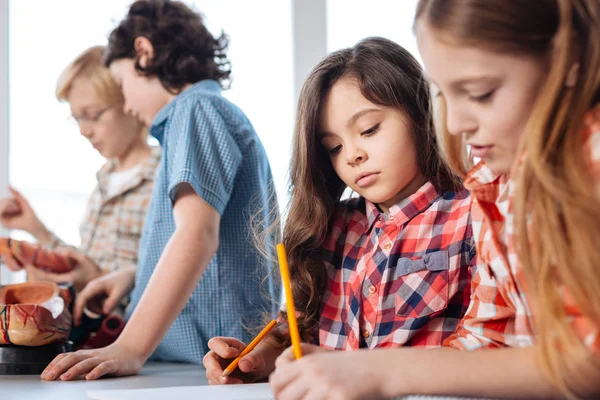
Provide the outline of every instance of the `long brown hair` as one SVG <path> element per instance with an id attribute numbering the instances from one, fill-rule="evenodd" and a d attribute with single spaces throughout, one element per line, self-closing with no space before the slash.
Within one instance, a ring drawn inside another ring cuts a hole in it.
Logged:
<path id="1" fill-rule="evenodd" d="M 433 127 L 432 107 L 428 87 L 419 64 L 410 53 L 397 44 L 387 39 L 374 37 L 362 40 L 353 47 L 334 52 L 317 65 L 306 80 L 299 97 L 293 144 L 293 151 L 290 174 L 291 198 L 283 234 L 283 239 L 290 262 L 290 272 L 296 306 L 305 313 L 299 321 L 302 329 L 309 330 L 317 326 L 321 298 L 325 288 L 326 272 L 321 259 L 321 249 L 328 230 L 330 220 L 346 187 L 333 169 L 329 155 L 317 137 L 317 126 L 324 99 L 328 92 L 337 81 L 344 77 L 356 78 L 363 96 L 371 102 L 380 106 L 393 107 L 406 114 L 412 122 L 412 130 L 417 151 L 420 171 L 439 190 L 456 190 L 463 186 L 460 181 L 441 160 Z"/>
<path id="2" fill-rule="evenodd" d="M 595 326 L 600 330 L 600 251 L 600 202 L 582 152 L 585 138 L 580 134 L 585 112 L 600 101 L 600 0 L 420 0 L 417 7 L 416 22 L 423 21 L 437 33 L 465 45 L 475 45 L 492 51 L 536 55 L 548 61 L 547 75 L 521 140 L 524 159 L 515 177 L 517 190 L 515 204 L 516 244 L 520 262 L 535 300 L 532 304 L 534 308 L 540 361 L 554 383 L 568 396 L 576 397 L 575 388 L 587 388 L 600 371 L 600 363 L 592 357 L 575 334 L 567 317 L 559 286 L 559 281 Z M 467 171 L 461 137 L 450 137 L 446 131 L 442 140 L 450 163 L 461 176 Z M 573 88 L 566 84 L 568 73 L 577 62 L 580 68 Z M 528 230 L 528 218 L 532 222 Z"/>

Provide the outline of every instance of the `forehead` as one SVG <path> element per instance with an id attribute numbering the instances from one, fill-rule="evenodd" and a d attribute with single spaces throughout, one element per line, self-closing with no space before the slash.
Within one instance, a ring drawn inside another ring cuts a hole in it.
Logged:
<path id="1" fill-rule="evenodd" d="M 425 24 L 419 24 L 416 29 L 417 44 L 425 66 L 425 74 L 432 82 L 438 85 L 444 85 L 457 81 L 469 79 L 475 76 L 506 74 L 515 68 L 515 62 L 523 58 L 516 55 L 498 52 L 478 46 L 461 44 L 446 37 L 442 37 L 440 33 L 432 30 Z"/>
<path id="2" fill-rule="evenodd" d="M 336 82 L 326 94 L 320 114 L 320 121 L 322 126 L 329 126 L 333 125 L 346 124 L 356 113 L 361 111 L 366 108 L 379 108 L 363 96 L 360 89 L 358 81 L 353 78 L 342 78 Z"/>
<path id="3" fill-rule="evenodd" d="M 89 79 L 83 78 L 76 78 L 73 83 L 69 92 L 67 99 L 72 109 L 80 109 L 95 106 L 102 103 L 102 100 L 93 84 Z"/>

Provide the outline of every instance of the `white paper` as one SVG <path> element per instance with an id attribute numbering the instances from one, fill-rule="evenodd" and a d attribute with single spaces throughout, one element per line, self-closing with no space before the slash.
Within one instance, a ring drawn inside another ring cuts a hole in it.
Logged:
<path id="1" fill-rule="evenodd" d="M 88 398 L 94 400 L 149 400 L 170 399 L 185 400 L 189 399 L 200 400 L 204 399 L 217 400 L 275 400 L 267 382 L 257 384 L 230 385 L 198 386 L 186 386 L 142 389 L 110 390 L 87 391 Z"/>

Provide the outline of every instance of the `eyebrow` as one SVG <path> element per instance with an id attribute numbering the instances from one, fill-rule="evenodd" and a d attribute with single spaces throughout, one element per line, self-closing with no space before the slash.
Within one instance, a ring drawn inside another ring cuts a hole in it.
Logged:
<path id="1" fill-rule="evenodd" d="M 482 75 L 478 76 L 459 79 L 451 83 L 450 86 L 453 90 L 458 91 L 462 89 L 467 85 L 474 82 L 484 81 L 485 82 L 493 82 L 500 81 L 501 78 L 488 75 Z M 427 75 L 426 78 L 429 82 L 430 86 L 433 85 L 435 90 L 435 95 L 441 94 L 441 91 L 438 84 L 429 77 Z"/>
<path id="2" fill-rule="evenodd" d="M 380 112 L 381 110 L 382 109 L 372 108 L 368 108 L 360 111 L 356 113 L 351 117 L 349 119 L 346 126 L 350 127 L 356 123 L 356 121 L 365 115 L 368 114 L 375 112 Z M 328 136 L 333 136 L 333 134 L 329 132 L 318 132 L 317 135 L 319 139 L 322 139 Z"/>
<path id="3" fill-rule="evenodd" d="M 458 90 L 471 83 L 484 81 L 482 82 L 493 82 L 498 81 L 501 79 L 500 78 L 487 75 L 480 75 L 482 76 L 478 76 L 460 79 L 456 81 L 455 81 L 450 85 L 454 90 Z"/>

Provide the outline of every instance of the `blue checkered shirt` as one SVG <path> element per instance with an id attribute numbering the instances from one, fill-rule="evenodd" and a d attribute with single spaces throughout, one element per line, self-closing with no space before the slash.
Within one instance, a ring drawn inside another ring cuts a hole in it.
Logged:
<path id="1" fill-rule="evenodd" d="M 222 96 L 217 81 L 206 80 L 197 83 L 179 95 L 164 107 L 154 119 L 150 132 L 161 144 L 163 151 L 141 240 L 136 280 L 126 317 L 129 317 L 141 298 L 162 252 L 175 229 L 173 206 L 176 186 L 187 182 L 198 195 L 218 212 L 221 217 L 218 251 L 209 264 L 194 292 L 151 357 L 154 360 L 201 363 L 203 355 L 208 351 L 207 341 L 216 336 L 232 336 L 248 343 L 253 338 L 247 329 L 259 327 L 265 312 L 276 315 L 276 302 L 279 298 L 279 281 L 267 276 L 273 265 L 258 253 L 252 242 L 251 216 L 256 217 L 252 225 L 268 226 L 273 223 L 277 206 L 271 171 L 264 148 L 252 125 L 242 111 Z M 273 247 L 265 242 L 265 249 Z"/>

